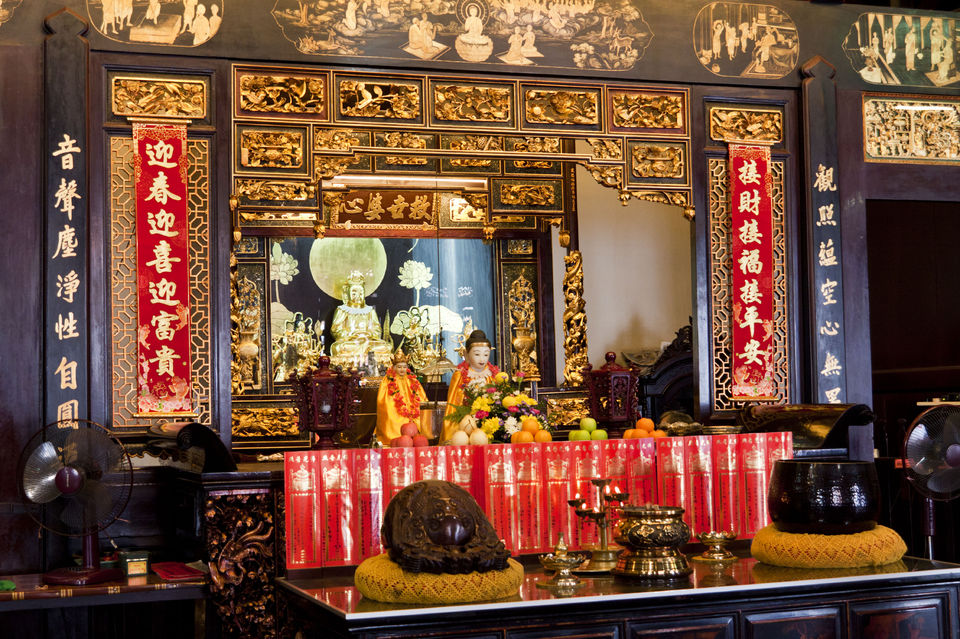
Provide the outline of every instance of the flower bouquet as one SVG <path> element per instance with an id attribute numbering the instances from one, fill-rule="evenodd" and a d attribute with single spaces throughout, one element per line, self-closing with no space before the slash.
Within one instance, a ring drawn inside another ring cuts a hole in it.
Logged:
<path id="1" fill-rule="evenodd" d="M 544 412 L 539 403 L 521 390 L 523 374 L 519 372 L 512 381 L 508 373 L 500 371 L 489 380 L 469 384 L 464 387 L 464 403 L 456 408 L 447 419 L 459 424 L 461 429 L 468 433 L 477 428 L 483 431 L 491 442 L 510 443 L 515 433 L 524 429 L 532 434 L 540 430 L 549 431 Z"/>

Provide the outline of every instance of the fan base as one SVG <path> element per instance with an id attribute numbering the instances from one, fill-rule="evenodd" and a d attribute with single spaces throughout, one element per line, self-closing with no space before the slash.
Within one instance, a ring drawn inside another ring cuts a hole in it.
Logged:
<path id="1" fill-rule="evenodd" d="M 43 574 L 42 579 L 45 584 L 54 585 L 68 585 L 79 586 L 100 583 L 110 581 L 122 581 L 124 576 L 120 569 L 112 568 L 67 567 L 54 570 Z"/>

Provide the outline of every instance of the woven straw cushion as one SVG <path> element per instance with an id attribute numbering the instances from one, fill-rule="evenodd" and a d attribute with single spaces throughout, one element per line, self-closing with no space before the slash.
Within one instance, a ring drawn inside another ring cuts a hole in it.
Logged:
<path id="1" fill-rule="evenodd" d="M 798 534 L 778 531 L 772 524 L 758 531 L 752 542 L 751 553 L 759 561 L 776 566 L 814 568 L 853 568 L 884 565 L 900 560 L 906 551 L 906 545 L 900 536 L 891 529 L 878 525 L 873 530 L 847 535 Z"/>
<path id="2" fill-rule="evenodd" d="M 470 602 L 493 600 L 511 596 L 517 593 L 524 574 L 522 566 L 516 560 L 508 559 L 508 567 L 503 570 L 482 573 L 454 574 L 411 573 L 403 570 L 384 553 L 367 559 L 357 567 L 354 578 L 356 586 L 363 596 L 376 601 L 395 603 L 437 604 Z"/>

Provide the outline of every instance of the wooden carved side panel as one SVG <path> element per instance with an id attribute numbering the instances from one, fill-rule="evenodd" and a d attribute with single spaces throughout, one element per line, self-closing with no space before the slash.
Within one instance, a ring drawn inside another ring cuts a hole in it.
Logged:
<path id="1" fill-rule="evenodd" d="M 274 638 L 276 631 L 276 599 L 273 581 L 277 565 L 274 493 L 269 490 L 254 489 L 250 491 L 211 491 L 204 500 L 204 521 L 206 557 L 211 573 L 210 596 L 221 620 L 223 638 Z"/>
<path id="2" fill-rule="evenodd" d="M 138 417 L 137 412 L 137 308 L 134 172 L 134 147 L 132 137 L 111 137 L 110 142 L 109 170 L 110 174 L 110 269 L 111 273 L 110 300 L 112 375 L 112 424 L 114 428 L 148 428 L 157 418 Z M 211 363 L 209 273 L 210 254 L 209 219 L 209 177 L 210 173 L 209 144 L 207 140 L 188 140 L 188 219 L 190 239 L 190 321 L 195 420 L 210 425 Z"/>

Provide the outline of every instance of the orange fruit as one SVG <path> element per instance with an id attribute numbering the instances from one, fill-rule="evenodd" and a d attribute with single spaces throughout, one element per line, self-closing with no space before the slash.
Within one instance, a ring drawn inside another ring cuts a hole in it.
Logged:
<path id="1" fill-rule="evenodd" d="M 656 429 L 651 432 L 653 437 L 658 438 L 663 437 L 667 437 L 668 435 L 665 431 L 657 429 Z"/>
<path id="2" fill-rule="evenodd" d="M 510 439 L 510 443 L 513 444 L 517 443 L 517 436 L 521 431 L 517 431 L 513 433 L 512 432 Z"/>
<path id="3" fill-rule="evenodd" d="M 629 439 L 636 438 L 637 429 L 633 428 L 625 430 L 622 437 L 624 439 Z"/>
<path id="4" fill-rule="evenodd" d="M 539 421 L 535 418 L 531 417 L 527 417 L 522 420 L 521 425 L 521 429 L 526 432 L 535 433 L 540 430 L 541 426 Z"/>
<path id="5" fill-rule="evenodd" d="M 516 441 L 512 443 L 530 443 L 534 442 L 534 435 L 529 431 L 522 430 L 515 433 Z"/>
<path id="6" fill-rule="evenodd" d="M 552 441 L 552 435 L 550 431 L 544 430 L 538 430 L 534 435 L 534 441 L 542 443 Z"/>
<path id="7" fill-rule="evenodd" d="M 644 417 L 637 420 L 636 425 L 637 428 L 648 432 L 651 432 L 655 430 L 655 425 L 652 419 Z"/>

